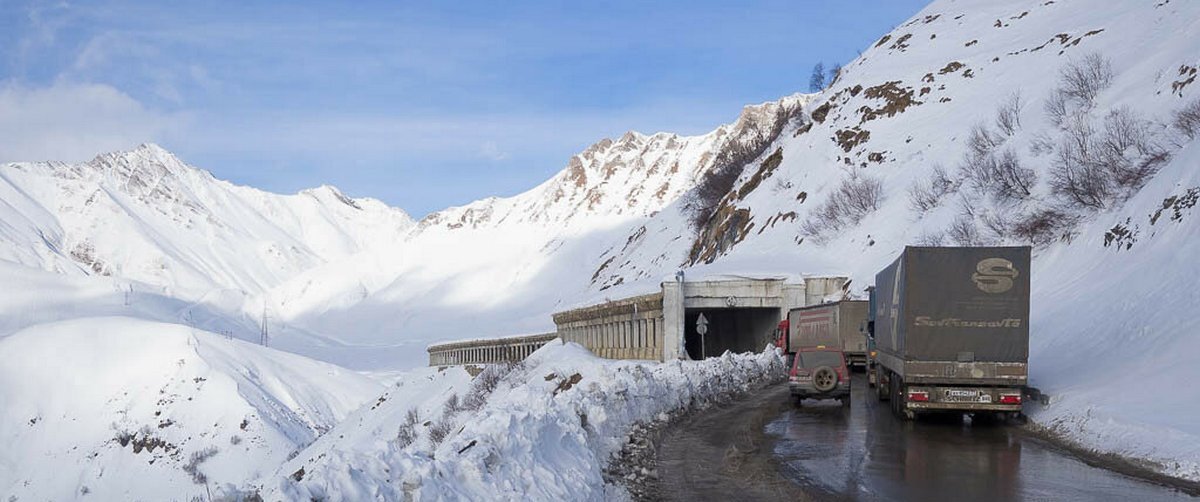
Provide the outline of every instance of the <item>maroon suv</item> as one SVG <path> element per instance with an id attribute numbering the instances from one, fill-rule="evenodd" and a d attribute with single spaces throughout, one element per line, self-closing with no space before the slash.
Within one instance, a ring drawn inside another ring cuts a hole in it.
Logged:
<path id="1" fill-rule="evenodd" d="M 822 346 L 802 348 L 795 354 L 789 378 L 789 389 L 797 405 L 805 398 L 818 399 L 838 399 L 844 405 L 850 405 L 850 378 L 843 352 L 839 349 Z"/>

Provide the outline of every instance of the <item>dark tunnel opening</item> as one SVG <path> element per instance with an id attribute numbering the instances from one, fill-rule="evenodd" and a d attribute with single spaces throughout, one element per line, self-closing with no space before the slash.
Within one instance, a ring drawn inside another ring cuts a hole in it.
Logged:
<path id="1" fill-rule="evenodd" d="M 736 353 L 761 351 L 772 339 L 780 318 L 780 310 L 776 308 L 720 308 L 692 309 L 685 309 L 685 348 L 689 357 L 694 360 L 722 355 L 727 350 Z M 697 322 L 701 313 L 706 317 L 708 329 L 704 336 L 699 335 Z"/>

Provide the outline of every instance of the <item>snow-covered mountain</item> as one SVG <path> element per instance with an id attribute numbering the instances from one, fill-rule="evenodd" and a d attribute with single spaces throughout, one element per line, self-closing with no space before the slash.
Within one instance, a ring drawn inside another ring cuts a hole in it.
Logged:
<path id="1" fill-rule="evenodd" d="M 148 143 L 128 152 L 101 154 L 91 161 L 74 165 L 55 162 L 6 164 L 0 167 L 0 207 L 4 216 L 0 232 L 0 259 L 62 273 L 113 276 L 156 287 L 169 294 L 232 288 L 248 293 L 264 290 L 314 266 L 352 254 L 381 239 L 398 238 L 414 224 L 404 212 L 372 199 L 350 199 L 328 185 L 289 196 L 277 195 L 215 179 L 210 173 L 187 165 L 163 148 Z"/>
<path id="2" fill-rule="evenodd" d="M 646 291 L 681 267 L 704 273 L 840 273 L 850 275 L 856 294 L 907 244 L 1034 244 L 1031 362 L 1032 382 L 1057 399 L 1034 419 L 1089 447 L 1150 459 L 1170 474 L 1200 479 L 1199 431 L 1184 403 L 1200 402 L 1198 391 L 1143 383 L 1191 380 L 1200 338 L 1190 335 L 1189 307 L 1200 304 L 1200 238 L 1193 210 L 1200 196 L 1200 92 L 1195 82 L 1200 60 L 1200 4 L 1175 0 L 1149 2 L 941 0 L 865 49 L 825 91 L 747 107 L 736 121 L 699 136 L 633 133 L 599 142 L 569 160 L 563 171 L 526 193 L 446 209 L 414 222 L 403 212 L 369 199 L 349 199 L 330 186 L 286 196 L 230 185 L 152 145 L 78 164 L 20 163 L 0 166 L 0 276 L 14 286 L 0 292 L 0 340 L 20 329 L 25 340 L 43 323 L 103 316 L 123 316 L 229 332 L 236 338 L 255 339 L 264 310 L 273 333 L 272 346 L 359 370 L 422 366 L 425 345 L 436 340 L 552 330 L 549 313 L 582 302 Z"/>

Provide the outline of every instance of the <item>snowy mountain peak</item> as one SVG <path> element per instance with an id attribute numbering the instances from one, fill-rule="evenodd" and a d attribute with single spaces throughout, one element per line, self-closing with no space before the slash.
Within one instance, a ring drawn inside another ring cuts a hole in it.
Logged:
<path id="1" fill-rule="evenodd" d="M 511 198 L 489 198 L 429 215 L 420 225 L 421 229 L 438 228 L 449 230 L 493 227 L 500 224 L 545 223 L 580 229 L 648 216 L 662 210 L 693 188 L 700 177 L 714 166 L 723 151 L 768 140 L 782 120 L 789 120 L 794 116 L 786 112 L 800 109 L 812 96 L 798 94 L 778 100 L 744 107 L 736 121 L 702 135 L 686 136 L 664 132 L 649 135 L 631 130 L 615 139 L 603 138 L 569 159 L 564 169 L 538 187 Z"/>
<path id="2" fill-rule="evenodd" d="M 6 225 L 0 227 L 0 258 L 47 270 L 116 276 L 172 290 L 222 288 L 257 293 L 318 264 L 401 238 L 414 224 L 406 213 L 373 199 L 351 199 L 330 185 L 292 195 L 280 195 L 231 184 L 188 164 L 157 144 L 144 144 L 132 150 L 100 154 L 87 163 L 23 163 L 0 165 L 0 199 Z"/>
<path id="3" fill-rule="evenodd" d="M 150 143 L 145 143 L 132 150 L 103 153 L 99 154 L 90 161 L 84 164 L 99 171 L 123 176 L 148 175 L 154 176 L 168 174 L 176 176 L 199 173 L 211 177 L 207 172 L 188 165 L 172 153 L 156 144 Z"/>

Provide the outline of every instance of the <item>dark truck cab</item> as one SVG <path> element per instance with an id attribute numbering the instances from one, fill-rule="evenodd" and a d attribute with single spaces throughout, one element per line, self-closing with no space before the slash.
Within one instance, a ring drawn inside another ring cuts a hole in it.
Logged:
<path id="1" fill-rule="evenodd" d="M 879 400 L 890 400 L 894 413 L 907 420 L 926 412 L 950 412 L 1015 416 L 1022 410 L 1022 389 L 1027 383 L 1030 247 L 906 247 L 899 258 L 876 275 L 867 324 L 874 351 L 876 389 Z"/>

